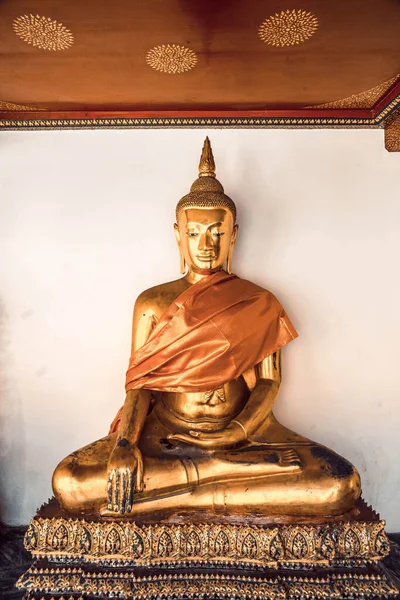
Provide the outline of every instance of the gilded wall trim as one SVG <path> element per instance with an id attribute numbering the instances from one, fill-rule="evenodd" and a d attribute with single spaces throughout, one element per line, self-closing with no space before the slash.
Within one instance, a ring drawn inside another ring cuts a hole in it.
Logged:
<path id="1" fill-rule="evenodd" d="M 31 107 L 1 100 L 0 101 L 0 111 L 9 112 L 7 111 L 26 112 L 39 112 L 46 111 L 46 109 L 34 107 Z"/>
<path id="2" fill-rule="evenodd" d="M 73 117 L 65 118 L 0 118 L 0 130 L 18 130 L 87 129 L 142 129 L 165 128 L 249 128 L 256 129 L 260 128 L 283 129 L 323 129 L 327 128 L 348 129 L 384 128 L 387 120 L 400 109 L 400 95 L 398 95 L 375 116 L 365 117 L 312 116 L 256 117 L 223 117 L 129 117 L 109 118 L 105 117 L 77 118 Z"/>
<path id="3" fill-rule="evenodd" d="M 400 112 L 387 126 L 385 129 L 385 148 L 390 152 L 400 152 Z"/>
<path id="4" fill-rule="evenodd" d="M 192 117 L 184 118 L 174 118 L 160 117 L 158 118 L 102 118 L 82 119 L 78 118 L 60 119 L 8 119 L 0 120 L 0 129 L 59 129 L 63 128 L 70 129 L 123 128 L 198 128 L 203 127 L 232 128 L 294 128 L 366 128 L 371 127 L 375 128 L 379 126 L 379 122 L 372 118 L 318 118 L 312 117 L 292 118 L 288 117 L 280 118 L 216 117 L 210 118 L 196 118 Z"/>
<path id="5" fill-rule="evenodd" d="M 392 86 L 400 80 L 400 74 L 398 74 L 388 80 L 374 87 L 357 94 L 353 94 L 343 99 L 316 105 L 305 106 L 305 108 L 324 109 L 372 109 L 378 101 L 385 95 Z"/>

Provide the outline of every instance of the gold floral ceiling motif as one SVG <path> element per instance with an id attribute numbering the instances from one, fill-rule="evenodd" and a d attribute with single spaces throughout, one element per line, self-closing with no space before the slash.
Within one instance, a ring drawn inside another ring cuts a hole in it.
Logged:
<path id="1" fill-rule="evenodd" d="M 156 46 L 147 52 L 146 59 L 147 64 L 154 69 L 167 74 L 179 74 L 190 70 L 195 67 L 198 59 L 196 53 L 187 47 L 172 44 Z"/>
<path id="2" fill-rule="evenodd" d="M 400 80 L 400 73 L 390 79 L 378 85 L 363 92 L 346 97 L 346 98 L 335 101 L 317 105 L 307 106 L 304 108 L 311 108 L 332 109 L 336 108 L 341 109 L 349 108 L 366 109 L 372 108 L 386 93 L 392 86 Z"/>
<path id="3" fill-rule="evenodd" d="M 266 19 L 259 28 L 258 33 L 261 40 L 269 45 L 281 47 L 296 45 L 309 39 L 317 30 L 319 25 L 317 17 L 310 12 L 301 9 L 297 9 L 290 10 L 288 9 Z"/>
<path id="4" fill-rule="evenodd" d="M 13 28 L 17 36 L 27 43 L 41 49 L 52 51 L 58 51 L 65 50 L 74 44 L 74 35 L 63 24 L 44 16 L 34 15 L 29 15 L 23 15 L 17 18 L 13 22 Z"/>

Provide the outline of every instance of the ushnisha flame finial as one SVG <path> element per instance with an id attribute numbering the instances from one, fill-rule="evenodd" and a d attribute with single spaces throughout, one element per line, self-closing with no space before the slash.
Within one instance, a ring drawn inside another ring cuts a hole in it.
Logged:
<path id="1" fill-rule="evenodd" d="M 222 185 L 216 178 L 215 172 L 216 168 L 210 141 L 207 135 L 204 143 L 199 164 L 199 175 L 192 185 L 189 193 L 180 200 L 176 208 L 176 218 L 178 222 L 180 212 L 188 208 L 211 208 L 220 207 L 227 208 L 232 214 L 235 223 L 236 217 L 236 208 L 234 202 L 224 193 L 224 189 Z"/>
<path id="2" fill-rule="evenodd" d="M 210 141 L 207 135 L 205 139 L 199 164 L 199 177 L 209 177 L 216 178 L 215 172 L 216 168 L 213 154 Z"/>

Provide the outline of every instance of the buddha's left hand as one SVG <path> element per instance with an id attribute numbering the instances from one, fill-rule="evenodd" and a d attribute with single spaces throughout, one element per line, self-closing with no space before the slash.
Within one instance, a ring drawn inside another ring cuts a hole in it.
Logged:
<path id="1" fill-rule="evenodd" d="M 188 434 L 182 434 L 180 433 L 167 435 L 167 439 L 171 441 L 179 441 L 206 449 L 211 450 L 217 450 L 229 448 L 245 441 L 247 437 L 245 430 L 239 423 L 233 421 L 224 429 L 217 432 L 208 432 L 206 433 L 193 430 Z"/>

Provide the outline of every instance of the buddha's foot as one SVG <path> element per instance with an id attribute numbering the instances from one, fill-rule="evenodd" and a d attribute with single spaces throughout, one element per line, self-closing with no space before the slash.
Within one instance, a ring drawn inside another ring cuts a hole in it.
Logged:
<path id="1" fill-rule="evenodd" d="M 287 469 L 298 470 L 302 468 L 300 459 L 298 455 L 295 451 L 290 449 L 291 450 L 285 450 L 280 452 L 279 461 L 281 466 Z"/>
<path id="2" fill-rule="evenodd" d="M 244 477 L 253 477 L 269 475 L 278 475 L 282 473 L 293 473 L 302 470 L 302 466 L 301 461 L 296 451 L 291 448 L 285 449 L 271 449 L 266 443 L 265 445 L 247 446 L 235 451 L 225 452 L 223 456 L 217 457 L 221 459 L 218 471 L 224 471 L 224 467 L 229 463 L 231 472 L 221 473 L 221 479 L 240 479 Z M 202 480 L 207 481 L 206 476 Z M 201 471 L 201 464 L 199 466 Z"/>

